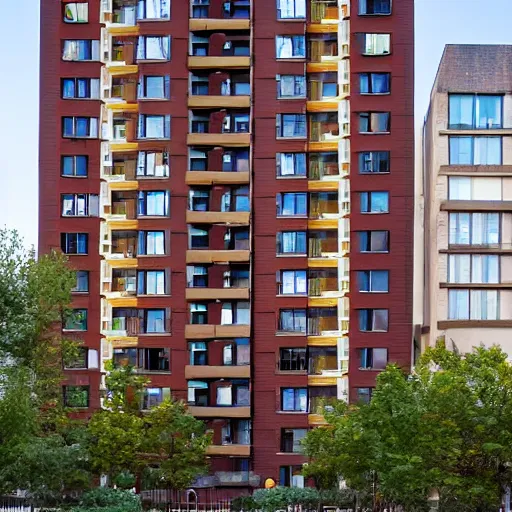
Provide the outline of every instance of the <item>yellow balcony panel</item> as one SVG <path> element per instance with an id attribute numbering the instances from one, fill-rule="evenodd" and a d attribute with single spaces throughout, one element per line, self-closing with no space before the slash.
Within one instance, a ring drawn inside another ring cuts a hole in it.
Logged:
<path id="1" fill-rule="evenodd" d="M 186 288 L 186 300 L 225 300 L 230 299 L 249 300 L 249 288 Z"/>
<path id="2" fill-rule="evenodd" d="M 310 426 L 317 426 L 326 425 L 327 423 L 323 415 L 317 414 L 309 414 L 308 417 L 308 422 Z"/>
<path id="3" fill-rule="evenodd" d="M 308 346 L 337 346 L 338 340 L 338 336 L 308 336 L 307 341 Z"/>
<path id="4" fill-rule="evenodd" d="M 134 308 L 138 307 L 138 297 L 113 297 L 111 298 L 106 298 L 108 304 L 113 307 L 128 308 Z"/>
<path id="5" fill-rule="evenodd" d="M 319 375 L 309 375 L 308 378 L 308 386 L 336 386 L 338 377 Z"/>
<path id="6" fill-rule="evenodd" d="M 212 407 L 192 406 L 188 406 L 188 412 L 194 416 L 200 418 L 251 418 L 251 410 L 250 406 L 230 407 Z"/>
<path id="7" fill-rule="evenodd" d="M 251 60 L 249 56 L 190 56 L 188 59 L 188 69 L 214 69 L 218 68 L 223 69 L 245 69 L 250 68 L 250 64 Z"/>
<path id="8" fill-rule="evenodd" d="M 138 190 L 139 186 L 139 185 L 138 181 L 108 181 L 108 186 L 109 190 L 114 191 L 129 191 Z"/>
<path id="9" fill-rule="evenodd" d="M 210 456 L 217 456 L 215 455 L 224 456 L 240 456 L 249 457 L 251 449 L 250 445 L 244 445 L 233 444 L 229 445 L 212 445 L 208 446 L 206 450 L 206 454 Z"/>
<path id="10" fill-rule="evenodd" d="M 230 378 L 250 378 L 250 365 L 238 366 L 211 366 L 203 365 L 205 366 L 187 365 L 185 368 L 185 378 L 190 380 L 197 379 L 207 379 L 211 378 L 215 379 Z"/>
<path id="11" fill-rule="evenodd" d="M 107 219 L 108 225 L 110 229 L 130 231 L 131 230 L 137 230 L 139 226 L 138 220 L 130 219 Z"/>
<path id="12" fill-rule="evenodd" d="M 337 268 L 338 266 L 338 258 L 309 258 L 308 261 L 308 267 L 311 268 Z"/>
<path id="13" fill-rule="evenodd" d="M 189 96 L 188 103 L 188 108 L 250 108 L 251 102 L 250 96 L 246 95 L 235 96 L 221 95 L 199 95 L 195 96 Z"/>
<path id="14" fill-rule="evenodd" d="M 209 185 L 232 184 L 247 184 L 250 180 L 249 172 L 224 172 L 202 171 L 187 171 L 185 177 L 186 185 Z"/>
<path id="15" fill-rule="evenodd" d="M 192 133 L 187 135 L 187 145 L 218 146 L 241 147 L 246 147 L 250 146 L 251 136 L 249 133 Z"/>
<path id="16" fill-rule="evenodd" d="M 314 113 L 320 112 L 318 113 L 325 112 L 334 112 L 338 111 L 339 105 L 339 101 L 337 100 L 324 101 L 324 100 L 316 100 L 312 101 L 307 101 L 307 111 Z"/>
<path id="17" fill-rule="evenodd" d="M 136 337 L 115 337 L 115 339 L 109 340 L 111 343 L 113 348 L 133 348 L 138 346 L 138 338 Z"/>
<path id="18" fill-rule="evenodd" d="M 319 219 L 309 220 L 308 223 L 308 229 L 338 229 L 339 219 L 333 218 L 335 219 Z"/>
<path id="19" fill-rule="evenodd" d="M 311 62 L 307 64 L 307 72 L 310 73 L 337 72 L 338 72 L 338 61 L 327 61 L 325 62 Z"/>
<path id="20" fill-rule="evenodd" d="M 138 262 L 137 258 L 112 258 L 107 255 L 105 258 L 111 268 L 123 268 L 121 269 L 138 268 Z"/>
<path id="21" fill-rule="evenodd" d="M 322 23 L 315 23 L 307 25 L 307 33 L 321 34 L 326 33 L 338 33 L 338 20 L 322 20 Z"/>
<path id="22" fill-rule="evenodd" d="M 105 104 L 106 108 L 113 111 L 114 112 L 138 112 L 139 108 L 139 107 L 138 103 L 115 102 L 111 103 L 107 103 Z"/>
<path id="23" fill-rule="evenodd" d="M 117 64 L 113 63 L 107 66 L 108 73 L 112 76 L 121 76 L 138 74 L 138 65 L 133 65 Z"/>
<path id="24" fill-rule="evenodd" d="M 236 30 L 250 30 L 250 19 L 211 19 L 207 18 L 205 19 L 189 19 L 189 29 L 191 32 L 196 31 L 204 31 L 209 30 L 213 31 Z"/>
<path id="25" fill-rule="evenodd" d="M 139 148 L 139 144 L 136 142 L 113 142 L 109 144 L 109 148 L 111 152 L 122 152 L 137 151 Z"/>
<path id="26" fill-rule="evenodd" d="M 134 36 L 139 35 L 140 31 L 140 27 L 137 25 L 125 26 L 121 26 L 111 25 L 106 27 L 109 34 L 117 36 Z"/>
<path id="27" fill-rule="evenodd" d="M 191 264 L 194 263 L 218 263 L 241 262 L 249 262 L 250 251 L 246 250 L 188 250 L 186 254 L 186 262 Z"/>
<path id="28" fill-rule="evenodd" d="M 336 307 L 338 303 L 338 298 L 336 297 L 309 297 L 308 300 L 308 306 L 311 307 Z"/>
<path id="29" fill-rule="evenodd" d="M 250 213 L 248 212 L 225 212 L 203 211 L 205 212 L 197 211 L 192 211 L 188 210 L 186 213 L 186 222 L 189 224 L 218 224 L 241 225 L 249 225 Z"/>
<path id="30" fill-rule="evenodd" d="M 336 139 L 335 141 L 311 142 L 308 143 L 308 152 L 334 152 L 338 151 L 339 142 Z"/>
<path id="31" fill-rule="evenodd" d="M 339 186 L 340 180 L 309 180 L 308 183 L 308 191 L 339 191 Z"/>

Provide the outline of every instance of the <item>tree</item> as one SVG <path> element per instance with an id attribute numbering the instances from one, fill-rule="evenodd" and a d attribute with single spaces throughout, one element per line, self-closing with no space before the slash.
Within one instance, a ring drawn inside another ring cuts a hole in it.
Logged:
<path id="1" fill-rule="evenodd" d="M 400 368 L 391 365 L 379 375 L 371 402 L 366 405 L 338 405 L 325 415 L 329 426 L 308 433 L 305 443 L 305 450 L 311 460 L 305 471 L 310 476 L 325 480 L 327 474 L 343 477 L 348 485 L 360 493 L 372 496 L 375 511 L 386 505 L 401 505 L 406 511 L 425 510 L 430 489 L 438 489 L 441 497 L 441 510 L 474 511 L 497 510 L 505 487 L 512 479 L 509 463 L 512 459 L 512 367 L 506 362 L 506 354 L 496 347 L 490 349 L 478 348 L 464 356 L 447 351 L 443 345 L 426 351 L 413 375 L 406 377 Z"/>

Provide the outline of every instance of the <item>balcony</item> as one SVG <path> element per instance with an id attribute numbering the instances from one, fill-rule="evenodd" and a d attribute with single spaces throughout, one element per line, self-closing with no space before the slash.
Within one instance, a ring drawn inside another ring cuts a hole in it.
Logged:
<path id="1" fill-rule="evenodd" d="M 334 230 L 331 230 L 322 232 L 318 231 L 310 234 L 308 257 L 311 258 L 320 258 L 338 255 L 339 250 L 338 243 L 338 233 Z"/>
<path id="2" fill-rule="evenodd" d="M 339 330 L 338 321 L 338 311 L 337 307 L 329 307 L 323 308 L 317 307 L 317 308 L 308 308 L 308 317 L 307 322 L 308 336 L 317 336 L 333 334 L 337 334 Z"/>
<path id="3" fill-rule="evenodd" d="M 339 19 L 339 14 L 338 0 L 311 0 L 311 24 L 333 25 L 336 30 Z M 314 26 L 313 28 L 312 32 L 315 32 Z"/>
<path id="4" fill-rule="evenodd" d="M 102 333 L 107 336 L 117 336 L 128 337 L 142 335 L 168 335 L 170 332 L 170 312 L 165 309 L 139 309 L 123 307 L 112 308 L 112 314 L 107 310 L 103 315 L 103 326 Z M 106 320 L 109 316 L 112 320 Z"/>
<path id="5" fill-rule="evenodd" d="M 217 288 L 201 287 L 195 288 L 186 288 L 186 300 L 192 301 L 199 300 L 248 300 L 250 295 L 249 288 L 245 287 L 236 288 L 236 287 Z"/>
<path id="6" fill-rule="evenodd" d="M 308 185 L 308 189 L 313 189 L 316 187 L 311 185 L 312 183 L 319 182 L 318 187 L 322 186 L 322 182 L 330 182 L 334 183 L 337 191 L 339 176 L 340 178 L 338 156 L 338 152 L 332 152 L 328 153 L 314 153 L 310 155 L 309 162 L 309 179 L 315 181 L 311 181 Z"/>
<path id="7" fill-rule="evenodd" d="M 250 256 L 250 250 L 217 250 L 201 249 L 199 250 L 187 250 L 186 257 L 186 263 L 190 264 L 197 263 L 213 264 L 214 263 L 228 263 L 249 262 Z"/>
<path id="8" fill-rule="evenodd" d="M 248 171 L 236 172 L 208 171 L 187 171 L 185 177 L 185 181 L 187 185 L 237 185 L 248 184 L 250 180 L 250 175 Z"/>
<path id="9" fill-rule="evenodd" d="M 100 11 L 100 22 L 106 25 L 108 31 L 113 34 L 134 35 L 138 34 L 137 17 L 137 4 L 136 0 L 112 0 L 114 1 L 101 2 Z"/>
<path id="10" fill-rule="evenodd" d="M 137 94 L 137 83 L 135 80 L 121 77 L 112 77 L 110 81 L 109 76 L 102 76 L 104 84 L 109 84 L 103 87 L 103 101 L 105 102 L 107 109 L 117 112 L 134 112 L 138 111 Z M 107 68 L 102 68 L 102 75 L 108 74 Z"/>
<path id="11" fill-rule="evenodd" d="M 250 370 L 250 365 L 239 365 L 241 366 L 233 365 L 230 366 L 226 365 L 219 366 L 199 365 L 187 365 L 185 368 L 185 377 L 187 380 L 196 379 L 227 379 L 231 378 L 235 379 L 240 378 L 246 379 L 250 378 L 251 371 Z"/>
<path id="12" fill-rule="evenodd" d="M 251 450 L 251 445 L 235 444 L 227 444 L 223 445 L 211 445 L 207 447 L 206 454 L 212 456 L 248 457 L 250 456 Z"/>
<path id="13" fill-rule="evenodd" d="M 335 142 L 336 146 L 340 136 L 340 129 L 338 119 L 338 112 L 334 113 L 323 113 L 310 115 L 309 120 L 309 142 Z"/>
<path id="14" fill-rule="evenodd" d="M 187 136 L 187 143 L 189 146 L 198 145 L 207 146 L 242 147 L 246 147 L 250 146 L 251 137 L 250 133 L 189 133 Z"/>
<path id="15" fill-rule="evenodd" d="M 129 297 L 135 297 L 137 292 L 136 279 L 136 269 L 114 269 L 112 271 L 111 276 L 104 280 L 103 285 L 103 293 L 107 299 L 113 299 Z"/>
<path id="16" fill-rule="evenodd" d="M 190 339 L 206 339 L 229 338 L 250 337 L 251 329 L 250 325 L 242 324 L 214 325 L 216 324 L 187 324 L 185 327 L 185 338 Z"/>
<path id="17" fill-rule="evenodd" d="M 200 477 L 193 483 L 193 488 L 207 488 L 221 486 L 242 486 L 259 487 L 260 483 L 261 477 L 251 471 L 225 471 L 221 472 L 215 472 L 215 475 Z"/>
<path id="18" fill-rule="evenodd" d="M 227 406 L 189 406 L 188 409 L 189 413 L 198 418 L 251 418 L 251 406 L 235 406 L 231 407 Z"/>
<path id="19" fill-rule="evenodd" d="M 324 34 L 312 35 L 309 39 L 309 51 L 310 61 L 307 65 L 307 73 L 313 73 L 338 72 L 338 63 L 339 59 L 338 46 L 338 34 L 334 33 L 330 34 Z"/>
<path id="20" fill-rule="evenodd" d="M 111 35 L 107 29 L 102 29 L 101 39 L 103 56 L 102 61 L 106 64 L 108 72 L 111 76 L 121 76 L 132 75 L 138 73 L 138 66 L 135 60 L 136 37 L 126 37 Z M 135 27 L 129 27 L 129 30 L 135 30 Z"/>
<path id="21" fill-rule="evenodd" d="M 232 0 L 228 3 L 218 0 L 213 0 L 206 2 L 202 0 L 192 0 L 190 25 L 188 30 L 192 31 L 217 30 L 249 30 L 250 4 L 250 0 Z"/>
<path id="22" fill-rule="evenodd" d="M 188 61 L 188 69 L 249 69 L 251 60 L 250 56 L 189 56 Z"/>
<path id="23" fill-rule="evenodd" d="M 110 245 L 110 249 L 107 254 L 109 259 L 123 260 L 136 258 L 137 252 L 136 250 L 137 246 L 137 231 L 121 231 L 115 230 L 110 232 L 110 238 L 107 232 L 106 238 L 102 243 L 106 245 Z"/>
<path id="24" fill-rule="evenodd" d="M 126 190 L 130 187 L 137 186 L 133 182 L 136 181 L 137 161 L 135 158 L 130 158 L 131 155 L 127 154 L 116 154 L 116 156 L 101 167 L 101 178 L 106 180 L 110 185 L 110 190 Z M 128 182 L 132 182 L 131 184 L 126 183 Z"/>
<path id="25" fill-rule="evenodd" d="M 333 112 L 337 111 L 340 97 L 338 82 L 338 73 L 317 73 L 308 75 L 308 93 L 307 112 Z"/>
<path id="26" fill-rule="evenodd" d="M 338 279 L 338 271 L 337 267 L 332 269 L 320 270 L 309 270 L 308 291 L 308 297 L 320 297 L 325 296 L 336 297 L 340 295 Z"/>
<path id="27" fill-rule="evenodd" d="M 241 225 L 249 225 L 250 212 L 226 212 L 204 211 L 192 211 L 188 210 L 186 214 L 186 222 L 189 224 L 218 224 Z"/>

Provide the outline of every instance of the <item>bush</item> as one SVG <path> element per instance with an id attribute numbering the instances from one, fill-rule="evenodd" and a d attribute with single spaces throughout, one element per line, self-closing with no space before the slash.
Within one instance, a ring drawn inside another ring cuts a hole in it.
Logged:
<path id="1" fill-rule="evenodd" d="M 115 489 L 104 487 L 100 487 L 83 493 L 79 506 L 72 508 L 70 512 L 142 512 L 140 497 L 130 491 Z"/>

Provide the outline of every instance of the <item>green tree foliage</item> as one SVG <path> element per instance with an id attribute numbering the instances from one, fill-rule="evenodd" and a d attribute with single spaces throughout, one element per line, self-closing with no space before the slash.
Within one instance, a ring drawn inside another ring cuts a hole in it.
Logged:
<path id="1" fill-rule="evenodd" d="M 357 492 L 373 496 L 376 510 L 385 505 L 400 505 L 407 511 L 421 511 L 427 508 L 427 497 L 431 489 L 438 489 L 441 499 L 440 510 L 465 512 L 498 510 L 505 485 L 511 482 L 512 440 L 512 368 L 506 360 L 506 354 L 496 347 L 490 349 L 478 348 L 464 356 L 448 351 L 442 345 L 426 351 L 413 376 L 406 377 L 398 367 L 390 366 L 380 375 L 370 405 L 339 405 L 325 415 L 329 426 L 311 431 L 305 440 L 305 450 L 311 461 L 305 473 L 328 486 L 341 477 Z"/>
<path id="2" fill-rule="evenodd" d="M 115 489 L 104 487 L 100 487 L 84 493 L 81 498 L 79 505 L 71 509 L 70 512 L 141 512 L 142 508 L 141 504 L 140 497 L 129 491 Z"/>

